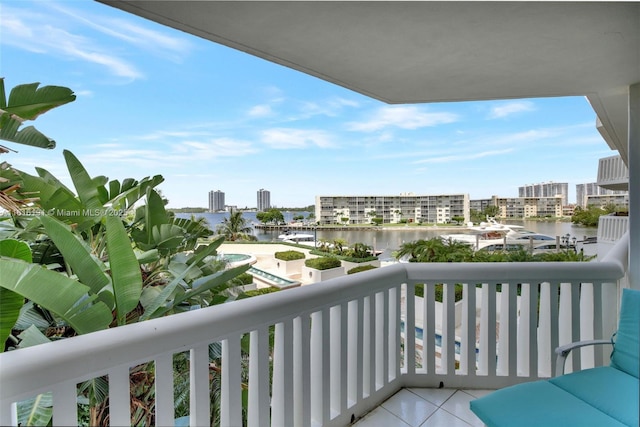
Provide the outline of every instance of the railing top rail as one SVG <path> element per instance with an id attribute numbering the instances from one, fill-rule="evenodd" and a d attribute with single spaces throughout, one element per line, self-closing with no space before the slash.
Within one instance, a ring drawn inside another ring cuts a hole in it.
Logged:
<path id="1" fill-rule="evenodd" d="M 625 274 L 621 264 L 614 262 L 594 262 L 590 263 L 419 263 L 399 264 L 342 277 L 311 285 L 253 298 L 115 328 L 37 346 L 0 354 L 0 400 L 22 398 L 44 391 L 56 384 L 71 381 L 78 382 L 104 374 L 116 367 L 131 366 L 148 361 L 161 354 L 185 351 L 197 345 L 214 342 L 352 300 L 375 294 L 403 283 L 438 282 L 512 282 L 519 279 L 549 281 L 614 282 Z M 121 351 L 113 351 L 115 346 Z"/>
<path id="2" fill-rule="evenodd" d="M 408 280 L 415 283 L 422 283 L 426 278 L 430 282 L 449 282 L 453 280 L 468 283 L 502 282 L 506 283 L 524 279 L 528 280 L 565 282 L 598 282 L 615 281 L 624 276 L 623 266 L 617 262 L 519 262 L 517 263 L 419 263 L 411 264 L 412 268 L 408 269 Z"/>

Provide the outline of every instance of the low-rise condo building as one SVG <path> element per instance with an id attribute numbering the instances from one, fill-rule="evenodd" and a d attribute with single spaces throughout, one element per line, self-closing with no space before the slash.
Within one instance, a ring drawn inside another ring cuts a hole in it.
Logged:
<path id="1" fill-rule="evenodd" d="M 563 215 L 563 197 L 560 195 L 552 197 L 521 197 L 505 198 L 493 196 L 494 205 L 499 208 L 499 213 L 497 216 L 501 218 L 518 218 L 541 217 L 549 216 L 554 217 L 559 217 Z"/>
<path id="2" fill-rule="evenodd" d="M 405 222 L 447 223 L 453 221 L 469 222 L 469 194 L 435 195 L 416 195 L 412 193 L 404 193 L 396 196 L 366 195 L 316 196 L 316 210 L 315 214 L 320 224 L 370 224 L 374 222 L 374 218 L 382 218 L 382 223 L 398 223 Z"/>

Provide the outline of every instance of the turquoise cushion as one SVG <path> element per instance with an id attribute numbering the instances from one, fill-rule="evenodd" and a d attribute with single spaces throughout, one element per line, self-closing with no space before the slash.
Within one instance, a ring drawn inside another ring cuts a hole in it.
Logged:
<path id="1" fill-rule="evenodd" d="M 639 425 L 638 413 L 639 409 L 639 384 L 638 379 L 624 372 L 611 367 L 600 367 L 584 370 L 550 379 L 551 383 L 562 389 L 626 425 L 635 427 Z"/>
<path id="2" fill-rule="evenodd" d="M 640 290 L 623 289 L 619 323 L 615 339 L 614 349 L 611 360 L 611 366 L 621 370 L 639 379 L 640 362 L 639 355 L 640 343 L 639 339 L 640 329 Z"/>
<path id="3" fill-rule="evenodd" d="M 548 381 L 535 381 L 505 388 L 496 391 L 482 398 L 471 401 L 470 406 L 472 411 L 489 427 L 578 427 L 621 427 L 625 425 Z"/>

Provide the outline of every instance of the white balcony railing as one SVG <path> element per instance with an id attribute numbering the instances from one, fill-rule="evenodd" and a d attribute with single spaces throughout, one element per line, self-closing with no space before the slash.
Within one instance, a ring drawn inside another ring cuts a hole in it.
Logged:
<path id="1" fill-rule="evenodd" d="M 629 172 L 627 167 L 624 163 L 621 156 L 617 155 L 599 159 L 597 180 L 597 184 L 601 187 L 613 190 L 628 190 L 629 178 Z"/>
<path id="2" fill-rule="evenodd" d="M 221 342 L 221 380 L 220 426 L 242 426 L 243 356 L 247 351 L 240 341 L 248 336 L 248 387 L 247 414 L 249 426 L 279 426 L 344 425 L 375 407 L 403 386 L 470 388 L 496 388 L 552 375 L 554 368 L 553 348 L 575 340 L 609 336 L 616 325 L 617 280 L 625 273 L 622 250 L 610 254 L 613 261 L 578 263 L 399 264 L 289 290 L 0 354 L 0 425 L 16 425 L 16 402 L 47 392 L 53 392 L 53 425 L 76 425 L 78 421 L 77 383 L 108 375 L 110 399 L 109 412 L 111 425 L 130 425 L 130 368 L 152 360 L 155 370 L 156 425 L 174 425 L 174 399 L 173 354 L 185 352 L 189 353 L 190 423 L 194 426 L 210 425 L 210 373 L 209 344 Z M 602 364 L 603 354 L 574 352 L 570 363 L 580 367 Z M 454 284 L 463 284 L 461 325 L 455 325 Z M 444 283 L 442 307 L 435 302 L 436 284 Z M 423 283 L 425 299 L 412 297 L 417 283 Z M 421 301 L 421 314 L 416 322 L 416 300 Z M 270 343 L 270 326 L 274 331 L 273 348 Z"/>

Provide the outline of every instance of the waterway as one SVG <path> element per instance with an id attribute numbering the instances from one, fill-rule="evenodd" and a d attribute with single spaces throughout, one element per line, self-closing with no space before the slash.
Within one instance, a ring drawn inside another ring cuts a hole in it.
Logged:
<path id="1" fill-rule="evenodd" d="M 398 226 L 400 227 L 382 227 L 378 230 L 317 230 L 317 239 L 325 239 L 330 241 L 338 238 L 346 240 L 349 244 L 358 243 L 363 243 L 385 252 L 396 250 L 404 243 L 422 239 L 428 239 L 444 234 L 457 232 L 456 229 L 437 227 L 421 227 L 419 228 Z M 592 227 L 586 227 L 575 225 L 569 222 L 541 221 L 508 221 L 507 224 L 522 225 L 525 229 L 552 236 L 564 236 L 568 234 L 579 241 L 587 237 L 596 237 L 598 228 Z M 194 217 L 204 217 L 213 229 L 227 217 L 229 213 L 196 213 Z M 282 232 L 275 230 L 259 230 L 254 228 L 253 233 L 259 241 L 278 241 L 278 236 Z M 256 220 L 256 212 L 242 212 L 249 225 L 260 222 Z M 283 212 L 285 222 L 289 223 L 298 212 Z M 177 214 L 177 216 L 188 218 L 191 214 Z M 310 233 L 314 231 L 303 231 Z"/>

